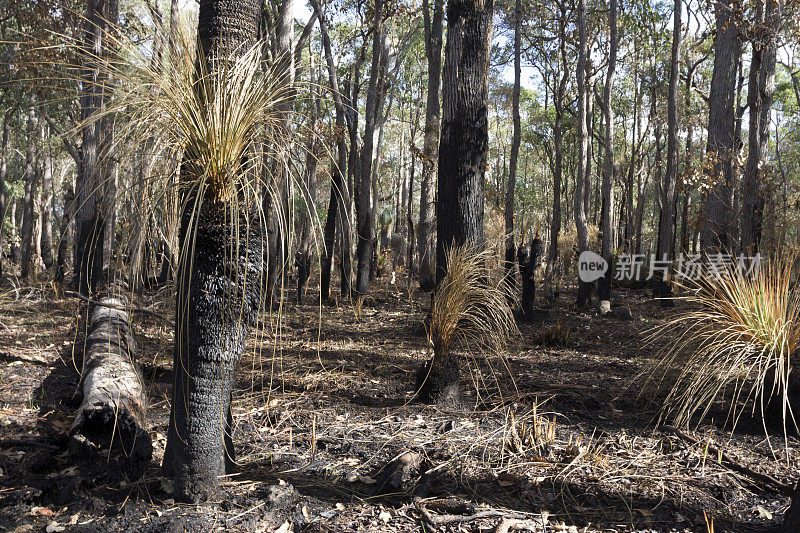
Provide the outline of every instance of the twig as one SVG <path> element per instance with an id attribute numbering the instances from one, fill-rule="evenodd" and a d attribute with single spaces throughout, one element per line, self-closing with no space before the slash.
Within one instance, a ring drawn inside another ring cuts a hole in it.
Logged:
<path id="1" fill-rule="evenodd" d="M 165 321 L 169 321 L 166 317 L 156 312 L 140 307 L 133 307 L 127 308 L 123 306 L 109 304 L 94 300 L 74 291 L 65 291 L 64 295 L 72 296 L 90 304 L 103 307 L 129 312 L 129 311 L 147 314 Z"/>
<path id="2" fill-rule="evenodd" d="M 526 518 L 522 515 L 516 514 L 511 514 L 497 510 L 490 510 L 480 511 L 470 515 L 449 515 L 433 516 L 421 501 L 417 501 L 414 506 L 420 513 L 424 521 L 434 526 L 467 523 L 478 519 L 489 518 L 504 517 L 516 519 Z"/>
<path id="3" fill-rule="evenodd" d="M 794 486 L 784 483 L 769 475 L 755 471 L 732 458 L 721 450 L 716 448 L 710 444 L 703 443 L 711 454 L 716 454 L 724 461 L 729 468 L 751 478 L 751 479 L 772 487 L 779 493 L 783 495 L 791 496 L 794 491 Z M 661 429 L 666 432 L 671 433 L 680 438 L 695 445 L 701 445 L 700 441 L 678 429 L 670 426 L 663 426 Z"/>

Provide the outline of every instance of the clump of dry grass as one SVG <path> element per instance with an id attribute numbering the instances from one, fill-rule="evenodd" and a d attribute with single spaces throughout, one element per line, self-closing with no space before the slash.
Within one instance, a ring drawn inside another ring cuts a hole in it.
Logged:
<path id="1" fill-rule="evenodd" d="M 523 454 L 530 451 L 535 453 L 541 457 L 547 457 L 550 445 L 555 442 L 556 432 L 556 423 L 554 414 L 548 417 L 538 413 L 538 404 L 534 403 L 530 412 L 521 417 L 517 417 L 512 410 L 509 410 L 505 426 L 506 430 L 503 437 L 505 450 L 512 454 Z"/>
<path id="2" fill-rule="evenodd" d="M 504 348 L 508 340 L 519 332 L 502 278 L 492 279 L 485 265 L 491 254 L 490 250 L 481 250 L 468 246 L 453 246 L 446 253 L 447 272 L 434 293 L 428 336 L 429 344 L 434 347 L 435 356 L 444 357 L 456 343 L 472 347 L 476 346 L 493 353 L 498 353 Z"/>
<path id="3" fill-rule="evenodd" d="M 532 340 L 535 344 L 548 347 L 565 347 L 570 344 L 572 336 L 572 329 L 557 319 L 555 324 L 546 328 L 535 334 Z"/>
<path id="4" fill-rule="evenodd" d="M 800 348 L 800 293 L 793 289 L 794 258 L 785 258 L 771 263 L 754 275 L 746 277 L 732 269 L 719 277 L 705 277 L 701 281 L 684 286 L 690 293 L 682 298 L 692 304 L 692 309 L 675 318 L 668 326 L 673 330 L 682 330 L 681 334 L 667 346 L 665 356 L 656 371 L 678 370 L 679 374 L 664 403 L 662 417 L 685 426 L 695 414 L 706 415 L 713 404 L 726 389 L 734 388 L 728 408 L 735 424 L 744 405 L 751 405 L 754 412 L 758 407 L 763 417 L 767 403 L 780 400 L 784 422 L 794 420 L 789 401 L 790 380 L 797 380 L 792 373 L 792 358 Z"/>

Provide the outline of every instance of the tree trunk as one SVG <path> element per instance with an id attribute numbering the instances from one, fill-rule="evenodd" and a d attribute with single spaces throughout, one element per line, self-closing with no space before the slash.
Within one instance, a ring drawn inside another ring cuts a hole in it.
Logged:
<path id="1" fill-rule="evenodd" d="M 11 228 L 11 249 L 12 261 L 18 264 L 21 262 L 21 252 L 18 240 L 21 223 L 20 219 L 21 206 L 24 200 L 23 198 L 17 198 L 16 200 L 12 200 L 10 212 Z"/>
<path id="2" fill-rule="evenodd" d="M 577 238 L 578 252 L 582 253 L 589 249 L 586 215 L 584 201 L 585 191 L 588 187 L 587 176 L 589 141 L 589 135 L 587 125 L 587 115 L 589 98 L 586 77 L 586 68 L 588 52 L 587 29 L 587 11 L 586 0 L 578 0 L 578 22 L 579 38 L 578 59 L 576 71 L 578 91 L 578 134 L 577 138 L 578 148 L 578 154 L 577 171 L 575 179 L 575 188 L 573 196 L 573 207 Z M 585 307 L 591 298 L 592 284 L 579 279 L 576 305 L 580 308 Z"/>
<path id="3" fill-rule="evenodd" d="M 522 15 L 521 0 L 516 0 L 514 12 L 514 82 L 512 94 L 512 109 L 513 133 L 510 157 L 510 165 L 506 188 L 504 221 L 505 225 L 505 275 L 508 283 L 512 286 L 516 285 L 515 267 L 514 214 L 515 194 L 518 162 L 521 139 L 520 100 L 521 70 L 521 47 Z"/>
<path id="4" fill-rule="evenodd" d="M 687 254 L 690 252 L 689 244 L 690 225 L 690 217 L 691 199 L 692 191 L 688 184 L 684 184 L 684 197 L 682 209 L 682 217 L 681 236 L 680 240 L 682 253 Z M 685 175 L 688 176 L 692 169 L 693 164 L 694 138 L 694 130 L 692 121 L 687 119 L 687 131 L 686 148 L 684 168 Z M 691 92 L 694 73 L 690 59 L 687 58 L 687 75 L 685 89 L 685 106 L 687 117 L 691 116 L 691 107 L 692 99 Z"/>
<path id="5" fill-rule="evenodd" d="M 410 173 L 408 179 L 408 202 L 406 208 L 406 219 L 408 239 L 407 256 L 408 288 L 410 288 L 413 274 L 415 269 L 414 262 L 414 252 L 416 245 L 416 238 L 415 227 L 413 217 L 413 207 L 414 185 L 416 170 L 416 162 L 414 153 L 412 152 L 410 157 L 411 165 Z M 411 141 L 413 144 L 416 134 L 416 129 L 412 127 Z M 414 118 L 415 124 L 419 117 L 417 113 Z"/>
<path id="6" fill-rule="evenodd" d="M 104 98 L 103 87 L 106 81 L 104 73 L 92 58 L 102 56 L 106 47 L 104 34 L 108 23 L 115 24 L 112 15 L 115 2 L 102 0 L 89 0 L 84 28 L 84 47 L 87 55 L 83 65 L 83 93 L 81 97 L 81 119 L 89 122 L 82 132 L 81 154 L 82 166 L 76 186 L 76 222 L 74 284 L 79 292 L 85 296 L 90 294 L 101 280 L 103 273 L 103 247 L 105 239 L 105 219 L 102 190 L 104 182 L 99 162 L 99 151 L 105 135 L 104 127 L 110 121 L 89 119 L 102 108 Z"/>
<path id="7" fill-rule="evenodd" d="M 443 78 L 443 116 L 438 158 L 438 179 L 436 211 L 437 229 L 436 263 L 437 283 L 446 275 L 446 253 L 451 246 L 461 245 L 484 246 L 484 186 L 488 149 L 488 127 L 487 104 L 488 99 L 489 45 L 491 39 L 493 4 L 492 0 L 449 0 L 447 40 Z M 420 398 L 441 405 L 460 403 L 460 373 L 457 355 L 435 352 L 426 381 L 420 390 Z"/>
<path id="8" fill-rule="evenodd" d="M 775 85 L 776 51 L 778 25 L 781 19 L 781 2 L 773 0 L 760 0 L 756 6 L 756 35 L 753 41 L 753 49 L 750 70 L 748 95 L 749 119 L 749 146 L 743 186 L 743 206 L 741 232 L 742 251 L 749 256 L 758 252 L 762 229 L 764 198 L 761 188 L 760 168 L 769 138 L 770 116 Z"/>
<path id="9" fill-rule="evenodd" d="M 682 33 L 681 18 L 682 0 L 674 0 L 673 24 L 668 102 L 667 162 L 665 178 L 660 188 L 661 198 L 661 207 L 656 254 L 656 261 L 671 261 L 674 254 L 674 239 L 676 223 L 674 218 L 675 208 L 675 197 L 678 169 L 678 114 L 677 105 L 679 86 L 679 73 L 680 51 Z M 667 298 L 673 294 L 668 282 L 668 272 L 665 271 L 660 279 L 654 279 L 654 297 Z M 674 303 L 664 299 L 663 305 Z"/>
<path id="10" fill-rule="evenodd" d="M 307 146 L 305 178 L 302 192 L 305 208 L 301 208 L 300 235 L 298 242 L 298 249 L 295 260 L 297 271 L 297 301 L 301 302 L 308 279 L 311 273 L 312 259 L 312 235 L 314 230 L 312 215 L 317 211 L 314 207 L 314 199 L 316 195 L 316 178 L 318 157 L 316 144 L 312 136 Z"/>
<path id="11" fill-rule="evenodd" d="M 716 37 L 714 47 L 715 56 L 709 101 L 709 115 L 707 149 L 714 159 L 709 178 L 713 184 L 701 206 L 702 225 L 700 239 L 700 246 L 703 253 L 729 249 L 732 244 L 730 240 L 730 222 L 733 218 L 731 198 L 734 179 L 733 160 L 735 149 L 735 138 L 737 69 L 741 54 L 740 26 L 738 13 L 741 8 L 741 0 L 735 0 L 730 4 L 719 2 L 715 3 L 716 29 Z"/>
<path id="12" fill-rule="evenodd" d="M 325 257 L 322 263 L 321 284 L 322 299 L 328 299 L 330 292 L 330 280 L 332 268 L 337 223 L 343 240 L 342 249 L 347 253 L 341 253 L 342 297 L 348 297 L 350 292 L 350 226 L 348 208 L 350 195 L 344 177 L 347 167 L 348 150 L 344 135 L 346 124 L 345 109 L 341 97 L 338 74 L 334 63 L 330 40 L 327 28 L 327 23 L 318 0 L 311 0 L 311 4 L 318 16 L 322 43 L 328 73 L 328 77 L 336 114 L 336 127 L 340 134 L 337 141 L 337 161 L 333 164 L 330 201 L 324 234 Z"/>
<path id="13" fill-rule="evenodd" d="M 263 275 L 264 233 L 256 215 L 245 213 L 250 207 L 240 206 L 239 221 L 225 215 L 230 207 L 225 200 L 206 193 L 201 205 L 196 205 L 197 194 L 190 192 L 184 203 L 180 231 L 180 254 L 177 282 L 173 389 L 169 433 L 162 467 L 165 475 L 174 477 L 175 496 L 183 501 L 196 502 L 211 499 L 217 493 L 218 477 L 233 470 L 230 402 L 235 366 L 243 351 L 248 328 L 257 318 L 262 299 L 261 291 Z M 201 0 L 199 8 L 198 43 L 203 55 L 197 61 L 207 61 L 210 73 L 215 73 L 212 58 L 223 58 L 242 53 L 255 43 L 258 31 L 259 0 Z M 190 179 L 183 164 L 181 168 L 183 181 Z"/>
<path id="14" fill-rule="evenodd" d="M 52 212 L 53 190 L 53 175 L 52 171 L 53 159 L 48 147 L 43 147 L 42 166 L 40 188 L 40 212 L 39 216 L 41 225 L 40 247 L 41 251 L 41 258 L 46 270 L 50 270 L 54 263 L 52 245 Z"/>
<path id="15" fill-rule="evenodd" d="M 278 299 L 282 298 L 284 283 L 290 267 L 289 260 L 292 233 L 290 229 L 289 198 L 291 186 L 287 165 L 283 162 L 290 158 L 285 146 L 272 146 L 267 153 L 274 154 L 270 156 L 272 185 L 264 196 L 265 200 L 272 203 L 271 208 L 264 210 L 270 216 L 269 223 L 271 235 L 268 253 L 268 284 L 267 297 L 272 305 L 275 301 L 275 286 L 280 277 Z M 273 56 L 279 79 L 276 83 L 292 85 L 294 80 L 294 25 L 293 10 L 294 0 L 281 0 L 274 29 Z M 291 131 L 290 118 L 294 96 L 293 92 L 283 97 L 276 105 L 282 118 L 275 126 L 281 133 Z"/>
<path id="16" fill-rule="evenodd" d="M 605 125 L 605 162 L 602 183 L 602 209 L 601 213 L 602 235 L 602 249 L 601 254 L 609 266 L 603 277 L 599 279 L 598 288 L 599 310 L 600 314 L 611 312 L 611 283 L 613 256 L 615 245 L 613 221 L 614 203 L 614 193 L 613 189 L 615 172 L 614 147 L 614 114 L 611 105 L 611 95 L 613 88 L 617 56 L 618 40 L 617 17 L 617 0 L 610 0 L 609 25 L 610 29 L 609 60 L 603 99 L 603 109 Z"/>
<path id="17" fill-rule="evenodd" d="M 3 252 L 4 247 L 6 207 L 5 182 L 7 171 L 7 155 L 8 147 L 9 125 L 11 115 L 10 111 L 5 114 L 4 119 L 2 133 L 2 137 L 0 141 L 0 278 L 3 274 L 3 266 L 5 255 Z"/>
<path id="18" fill-rule="evenodd" d="M 147 400 L 142 378 L 135 360 L 136 348 L 127 308 L 129 302 L 124 295 L 127 288 L 113 284 L 97 304 L 92 304 L 88 311 L 91 317 L 89 334 L 85 342 L 80 383 L 75 395 L 81 398 L 80 406 L 70 432 L 71 435 L 82 435 L 97 447 L 109 450 L 116 458 L 123 470 L 131 477 L 138 477 L 152 458 L 152 444 L 146 429 Z"/>
<path id="19" fill-rule="evenodd" d="M 34 155 L 34 151 L 35 143 L 32 126 L 33 122 L 33 112 L 31 111 L 29 118 L 30 124 L 31 136 L 29 137 L 25 155 L 25 168 L 23 181 L 24 185 L 24 189 L 22 217 L 22 223 L 20 227 L 21 249 L 21 276 L 24 280 L 28 276 L 31 265 L 33 252 L 34 216 L 34 197 L 36 190 L 36 177 Z"/>
<path id="20" fill-rule="evenodd" d="M 382 30 L 383 0 L 376 0 L 374 8 L 372 32 L 373 32 L 372 57 L 365 109 L 365 127 L 359 167 L 356 177 L 355 199 L 357 224 L 357 241 L 356 250 L 357 260 L 356 293 L 361 299 L 367 294 L 371 275 L 371 264 L 375 242 L 374 228 L 375 210 L 371 203 L 373 184 L 373 166 L 375 155 L 375 134 L 380 112 L 380 94 L 383 90 L 383 69 L 384 36 Z"/>
<path id="21" fill-rule="evenodd" d="M 569 72 L 566 54 L 566 36 L 565 32 L 566 18 L 566 8 L 563 2 L 559 2 L 560 15 L 558 23 L 559 29 L 559 51 L 562 67 L 561 77 L 554 97 L 555 117 L 553 129 L 554 143 L 553 194 L 553 210 L 550 229 L 550 240 L 547 265 L 546 283 L 549 284 L 555 268 L 558 257 L 558 238 L 561 227 L 562 214 L 561 203 L 562 178 L 563 174 L 563 119 L 567 85 L 569 77 Z"/>
<path id="22" fill-rule="evenodd" d="M 791 498 L 791 504 L 784 514 L 783 519 L 783 523 L 781 531 L 785 533 L 794 533 L 800 530 L 800 481 L 795 486 L 794 492 Z"/>
<path id="23" fill-rule="evenodd" d="M 435 199 L 436 189 L 434 180 L 437 172 L 440 117 L 439 89 L 441 80 L 441 59 L 443 28 L 443 0 L 434 0 L 432 18 L 430 13 L 429 0 L 423 0 L 423 11 L 425 31 L 425 52 L 427 60 L 427 70 L 428 78 L 425 123 L 423 136 L 422 179 L 420 194 L 420 212 L 418 229 L 419 277 L 421 290 L 432 291 L 435 285 L 435 236 L 434 232 L 435 214 Z"/>

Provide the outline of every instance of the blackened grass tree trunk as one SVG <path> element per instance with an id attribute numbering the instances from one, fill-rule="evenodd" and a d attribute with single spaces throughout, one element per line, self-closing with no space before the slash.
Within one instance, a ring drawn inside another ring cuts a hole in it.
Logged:
<path id="1" fill-rule="evenodd" d="M 589 248 L 586 214 L 584 207 L 584 191 L 588 188 L 587 171 L 588 163 L 589 135 L 587 121 L 589 98 L 586 77 L 586 66 L 588 54 L 587 19 L 587 9 L 586 0 L 578 0 L 577 15 L 577 22 L 579 34 L 578 60 L 576 70 L 578 93 L 578 134 L 577 138 L 578 152 L 577 171 L 573 196 L 573 212 L 576 228 L 578 252 L 582 253 Z M 592 284 L 579 279 L 576 305 L 580 308 L 585 307 L 591 298 Z"/>
<path id="2" fill-rule="evenodd" d="M 778 27 L 781 19 L 782 2 L 778 0 L 759 0 L 756 5 L 756 14 L 752 41 L 753 49 L 749 75 L 748 102 L 749 111 L 748 156 L 744 176 L 742 197 L 743 201 L 741 236 L 742 252 L 753 256 L 758 250 L 761 236 L 764 202 L 764 196 L 761 186 L 761 175 L 760 170 L 769 138 L 770 115 L 775 87 L 775 75 Z"/>
<path id="3" fill-rule="evenodd" d="M 513 14 L 514 34 L 514 83 L 512 93 L 512 109 L 513 133 L 509 166 L 509 172 L 506 187 L 504 222 L 505 222 L 505 261 L 506 279 L 510 289 L 516 290 L 515 261 L 514 217 L 515 195 L 518 162 L 521 139 L 520 98 L 521 70 L 521 53 L 522 13 L 521 0 L 516 0 Z"/>
<path id="4" fill-rule="evenodd" d="M 449 0 L 447 6 L 447 39 L 443 77 L 443 104 L 442 127 L 438 158 L 436 275 L 437 285 L 445 277 L 447 267 L 446 256 L 453 246 L 471 246 L 479 249 L 485 246 L 484 221 L 484 184 L 488 150 L 488 126 L 487 105 L 488 99 L 489 47 L 492 29 L 493 0 Z M 435 351 L 419 396 L 422 400 L 444 405 L 460 404 L 460 363 L 457 355 L 448 351 Z"/>
<path id="5" fill-rule="evenodd" d="M 709 177 L 710 187 L 701 206 L 701 220 L 700 247 L 702 252 L 709 253 L 730 249 L 731 244 L 730 233 L 733 216 L 732 205 L 732 189 L 734 181 L 733 157 L 735 152 L 737 104 L 736 95 L 737 73 L 742 47 L 740 22 L 742 5 L 740 0 L 728 2 L 714 2 L 716 25 L 714 52 L 714 63 L 709 100 L 709 116 L 707 146 L 706 152 L 713 158 Z"/>
<path id="6" fill-rule="evenodd" d="M 217 493 L 218 477 L 233 470 L 230 400 L 235 366 L 242 353 L 248 328 L 257 318 L 262 302 L 263 264 L 264 250 L 262 224 L 259 216 L 246 213 L 247 207 L 237 206 L 239 193 L 227 187 L 229 179 L 236 180 L 243 168 L 235 167 L 224 175 L 210 175 L 199 180 L 210 169 L 202 166 L 202 153 L 187 148 L 181 170 L 182 187 L 187 191 L 183 199 L 180 232 L 180 255 L 177 284 L 173 390 L 169 434 L 162 468 L 166 476 L 174 476 L 175 496 L 183 501 L 196 502 L 211 499 Z M 201 0 L 199 8 L 198 35 L 198 65 L 204 65 L 212 77 L 255 44 L 258 30 L 259 0 Z"/>
<path id="7" fill-rule="evenodd" d="M 109 24 L 116 24 L 112 14 L 116 14 L 116 0 L 88 0 L 87 14 L 84 23 L 84 56 L 81 105 L 81 119 L 86 125 L 82 131 L 81 154 L 82 163 L 76 186 L 76 222 L 74 284 L 79 292 L 85 296 L 95 289 L 103 276 L 103 249 L 106 225 L 103 209 L 103 179 L 100 150 L 108 120 L 91 120 L 91 116 L 102 111 L 106 76 L 99 64 L 107 46 L 106 32 Z"/>
<path id="8" fill-rule="evenodd" d="M 655 297 L 662 298 L 668 298 L 673 294 L 668 281 L 668 270 L 667 262 L 672 260 L 674 253 L 674 240 L 676 228 L 675 213 L 675 195 L 678 173 L 678 112 L 677 105 L 679 89 L 679 71 L 681 39 L 682 35 L 681 18 L 682 0 L 675 0 L 673 16 L 674 25 L 672 38 L 668 103 L 667 161 L 665 178 L 660 188 L 661 206 L 656 254 L 656 260 L 661 262 L 665 269 L 661 277 L 654 280 L 653 292 Z M 672 300 L 663 300 L 661 305 L 668 305 L 673 304 Z"/>
<path id="9" fill-rule="evenodd" d="M 432 291 L 435 285 L 435 198 L 436 192 L 435 181 L 437 170 L 439 141 L 440 111 L 439 91 L 441 79 L 441 61 L 444 7 L 443 0 L 434 0 L 432 16 L 429 0 L 423 0 L 423 10 L 428 80 L 422 158 L 422 180 L 420 194 L 420 210 L 418 230 L 419 273 L 420 287 L 425 291 Z"/>
<path id="10" fill-rule="evenodd" d="M 520 307 L 520 318 L 528 323 L 533 322 L 536 317 L 535 304 L 535 273 L 540 264 L 544 254 L 544 247 L 540 238 L 536 237 L 531 239 L 529 246 L 521 245 L 517 250 L 517 261 L 519 265 L 522 281 Z"/>
<path id="11" fill-rule="evenodd" d="M 332 167 L 330 198 L 327 217 L 324 229 L 324 255 L 321 267 L 321 291 L 323 301 L 330 297 L 330 283 L 333 264 L 336 230 L 338 225 L 342 239 L 341 249 L 342 297 L 349 297 L 351 283 L 350 242 L 350 222 L 348 216 L 349 192 L 344 178 L 347 167 L 348 150 L 345 135 L 347 126 L 344 105 L 341 98 L 339 79 L 332 52 L 326 17 L 318 0 L 311 0 L 311 5 L 318 16 L 323 50 L 327 68 L 329 85 L 334 103 L 337 153 L 337 158 Z"/>
<path id="12" fill-rule="evenodd" d="M 384 51 L 384 39 L 382 30 L 383 0 L 375 0 L 372 31 L 373 32 L 372 57 L 365 109 L 365 127 L 359 167 L 356 175 L 355 199 L 357 223 L 357 238 L 356 253 L 357 257 L 356 294 L 362 299 L 368 292 L 373 251 L 375 244 L 374 228 L 375 210 L 371 203 L 373 184 L 373 167 L 375 147 L 375 129 L 379 118 L 382 87 L 385 71 L 385 62 L 382 58 Z"/>
<path id="13" fill-rule="evenodd" d="M 605 126 L 605 161 L 602 182 L 602 205 L 601 214 L 602 236 L 602 249 L 601 254 L 608 264 L 608 268 L 598 284 L 599 314 L 605 314 L 611 312 L 611 282 L 613 258 L 616 240 L 613 224 L 615 168 L 614 135 L 614 116 L 611 101 L 617 59 L 618 39 L 617 16 L 617 0 L 610 0 L 609 16 L 610 39 L 609 44 L 609 59 L 603 97 L 603 110 Z"/>

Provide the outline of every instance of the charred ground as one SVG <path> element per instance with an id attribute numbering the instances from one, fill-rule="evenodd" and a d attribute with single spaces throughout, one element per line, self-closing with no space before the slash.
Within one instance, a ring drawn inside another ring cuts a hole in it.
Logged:
<path id="1" fill-rule="evenodd" d="M 526 520 L 533 531 L 585 531 L 705 531 L 713 518 L 715 531 L 758 531 L 778 523 L 789 499 L 776 487 L 735 470 L 719 451 L 743 466 L 789 485 L 797 468 L 797 441 L 791 438 L 788 457 L 779 432 L 767 438 L 759 422 L 743 419 L 732 433 L 722 410 L 688 433 L 696 444 L 656 426 L 659 397 L 634 378 L 653 367 L 660 347 L 670 339 L 665 324 L 682 306 L 664 310 L 643 291 L 618 291 L 618 300 L 633 310 L 633 320 L 620 320 L 574 311 L 572 290 L 548 304 L 539 324 L 521 326 L 522 333 L 500 358 L 463 351 L 476 387 L 466 386 L 473 409 L 448 413 L 412 402 L 415 371 L 429 356 L 423 322 L 430 297 L 383 280 L 357 317 L 351 305 L 320 305 L 311 291 L 300 305 L 289 295 L 279 327 L 274 316 L 264 316 L 239 367 L 234 404 L 236 452 L 241 472 L 225 481 L 219 504 L 200 507 L 175 504 L 169 483 L 159 477 L 158 467 L 166 440 L 172 372 L 172 334 L 169 290 L 136 298 L 133 320 L 150 401 L 148 417 L 155 450 L 154 462 L 140 480 L 125 479 L 112 461 L 76 448 L 67 435 L 75 412 L 69 401 L 77 385 L 83 317 L 74 301 L 48 288 L 17 290 L 5 286 L 0 304 L 0 410 L 3 437 L 0 441 L 0 526 L 12 531 L 66 530 L 83 531 L 273 531 L 289 521 L 297 531 L 497 531 L 504 516 Z"/>

